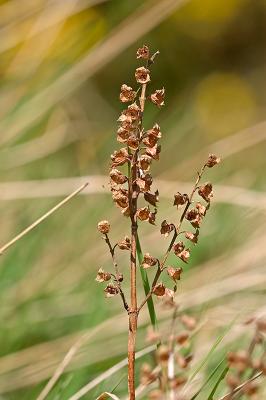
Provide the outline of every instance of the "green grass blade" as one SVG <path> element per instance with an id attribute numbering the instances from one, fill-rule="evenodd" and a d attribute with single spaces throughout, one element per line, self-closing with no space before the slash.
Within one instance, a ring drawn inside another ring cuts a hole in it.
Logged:
<path id="1" fill-rule="evenodd" d="M 226 366 L 219 377 L 212 390 L 207 400 L 213 400 L 213 397 L 218 387 L 221 382 L 225 377 L 229 369 L 229 368 L 230 367 Z"/>
<path id="2" fill-rule="evenodd" d="M 205 381 L 200 388 L 191 399 L 191 400 L 195 400 L 202 391 L 207 385 L 213 377 L 220 367 L 224 362 L 225 359 L 223 358 L 208 377 Z"/>
<path id="3" fill-rule="evenodd" d="M 210 350 L 206 356 L 200 364 L 196 369 L 189 379 L 188 382 L 190 382 L 198 373 L 207 362 L 215 351 L 216 349 L 219 345 L 230 330 L 235 322 L 237 318 L 236 316 L 226 328 L 223 334 L 220 335 Z"/>
<path id="4" fill-rule="evenodd" d="M 157 329 L 157 319 L 154 305 L 152 296 L 148 299 L 147 304 L 150 318 L 152 325 L 154 329 Z M 150 286 L 148 276 L 146 270 L 140 267 L 141 276 L 145 294 L 147 295 L 150 291 Z M 143 255 L 138 235 L 137 236 L 136 248 L 139 264 L 140 266 L 143 260 Z"/>

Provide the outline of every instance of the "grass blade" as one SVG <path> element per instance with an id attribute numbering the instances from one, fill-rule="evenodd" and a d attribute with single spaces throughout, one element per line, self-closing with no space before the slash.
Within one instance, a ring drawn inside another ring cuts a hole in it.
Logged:
<path id="1" fill-rule="evenodd" d="M 198 373 L 207 362 L 210 358 L 216 349 L 219 345 L 230 330 L 233 325 L 235 322 L 237 317 L 235 317 L 227 327 L 224 332 L 224 333 L 220 335 L 206 356 L 200 364 L 196 369 L 189 379 L 188 382 L 190 382 Z"/>
<path id="2" fill-rule="evenodd" d="M 226 366 L 219 377 L 212 390 L 207 400 L 213 400 L 213 397 L 220 383 L 225 377 L 229 369 L 229 368 L 230 367 Z"/>
<path id="3" fill-rule="evenodd" d="M 205 381 L 200 388 L 191 399 L 191 400 L 195 400 L 202 391 L 210 381 L 220 367 L 224 362 L 224 358 L 223 358 L 208 377 Z"/>

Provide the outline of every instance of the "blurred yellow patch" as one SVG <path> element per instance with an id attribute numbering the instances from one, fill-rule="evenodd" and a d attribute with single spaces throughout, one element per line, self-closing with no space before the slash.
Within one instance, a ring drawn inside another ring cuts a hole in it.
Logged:
<path id="1" fill-rule="evenodd" d="M 206 134 L 217 137 L 225 136 L 244 128 L 251 124 L 254 120 L 256 109 L 256 100 L 252 89 L 248 83 L 237 75 L 226 73 L 217 73 L 209 76 L 198 85 L 195 96 L 195 104 L 196 114 L 198 118 L 197 122 Z"/>
<path id="2" fill-rule="evenodd" d="M 209 38 L 218 33 L 226 24 L 229 21 L 236 16 L 246 2 L 248 0 L 194 0 L 191 1 L 177 12 L 175 17 L 178 22 L 179 27 L 187 34 L 193 36 L 197 36 Z"/>

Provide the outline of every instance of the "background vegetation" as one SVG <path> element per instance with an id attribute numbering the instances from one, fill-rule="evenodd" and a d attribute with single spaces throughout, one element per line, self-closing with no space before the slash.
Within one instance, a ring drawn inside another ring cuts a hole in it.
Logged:
<path id="1" fill-rule="evenodd" d="M 242 324 L 247 316 L 265 314 L 265 276 L 263 272 L 266 255 L 265 237 L 266 99 L 266 0 L 167 0 L 148 1 L 102 0 L 11 0 L 0 2 L 0 116 L 0 207 L 1 223 L 0 240 L 3 244 L 82 183 L 89 182 L 88 189 L 9 250 L 1 257 L 0 274 L 1 321 L 0 330 L 0 398 L 4 400 L 34 400 L 69 349 L 84 332 L 91 332 L 91 336 L 79 350 L 49 395 L 47 399 L 67 399 L 96 376 L 126 356 L 126 317 L 121 314 L 119 298 L 105 300 L 100 286 L 93 282 L 99 266 L 107 268 L 110 262 L 108 253 L 97 232 L 97 221 L 109 217 L 114 240 L 121 239 L 128 229 L 126 220 L 121 220 L 120 213 L 113 205 L 106 185 L 109 155 L 114 150 L 118 114 L 122 108 L 118 98 L 121 83 L 134 84 L 132 78 L 136 65 L 135 50 L 144 43 L 161 52 L 153 72 L 152 88 L 166 87 L 166 105 L 162 112 L 151 106 L 147 108 L 145 124 L 148 128 L 156 119 L 163 131 L 161 163 L 153 166 L 155 181 L 160 191 L 160 221 L 176 212 L 172 206 L 172 194 L 178 190 L 185 190 L 210 151 L 223 157 L 223 163 L 210 174 L 215 187 L 215 203 L 202 228 L 200 245 L 195 249 L 179 290 L 182 307 L 200 317 L 201 328 L 198 333 L 193 369 L 197 368 L 219 336 L 232 324 L 222 341 L 197 374 L 195 384 L 213 369 L 224 356 L 227 349 L 236 349 L 248 343 L 249 329 Z M 91 400 L 104 390 L 110 390 L 119 383 L 116 393 L 122 395 L 126 387 L 125 371 L 121 370 L 83 397 Z M 144 239 L 142 245 L 156 256 L 161 254 L 153 227 L 141 226 Z M 144 348 L 145 327 L 149 317 L 143 315 L 137 348 Z M 160 310 L 159 316 L 164 321 L 168 314 Z M 217 393 L 221 394 L 225 391 L 221 384 Z M 206 400 L 207 387 L 201 398 Z M 262 399 L 266 389 L 262 388 Z"/>

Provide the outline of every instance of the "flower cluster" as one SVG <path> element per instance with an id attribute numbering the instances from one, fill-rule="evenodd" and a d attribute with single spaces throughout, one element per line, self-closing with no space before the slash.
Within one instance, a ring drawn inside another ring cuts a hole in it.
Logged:
<path id="1" fill-rule="evenodd" d="M 237 391 L 239 387 L 243 386 L 242 392 L 247 398 L 254 399 L 259 399 L 258 394 L 259 385 L 258 385 L 257 381 L 252 379 L 256 374 L 261 374 L 266 375 L 265 341 L 266 325 L 266 318 L 252 318 L 246 323 L 255 325 L 255 331 L 251 342 L 247 350 L 230 351 L 227 355 L 227 362 L 231 372 L 227 374 L 226 381 L 231 393 L 231 398 Z M 257 347 L 261 347 L 261 351 L 255 351 Z M 251 379 L 246 381 L 248 375 Z"/>
<path id="2" fill-rule="evenodd" d="M 168 387 L 168 393 L 170 392 L 173 398 L 181 398 L 181 391 L 187 381 L 187 375 L 193 356 L 191 350 L 191 337 L 195 330 L 197 324 L 194 316 L 178 313 L 178 307 L 176 306 L 173 313 L 172 322 L 172 331 L 165 336 L 151 329 L 148 329 L 146 341 L 151 344 L 158 344 L 159 340 L 161 343 L 155 353 L 156 366 L 154 367 L 147 363 L 143 364 L 140 371 L 140 381 L 142 385 L 149 386 L 158 382 L 158 388 L 151 388 L 148 395 L 148 400 L 161 400 L 165 399 L 165 395 L 164 388 Z M 180 332 L 175 332 L 177 326 Z"/>

